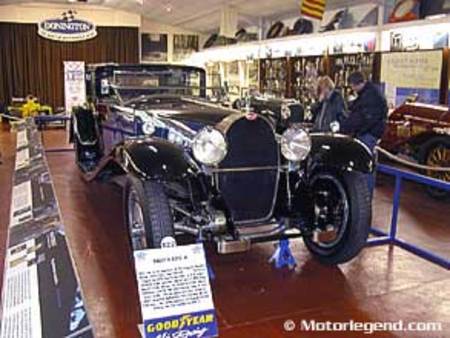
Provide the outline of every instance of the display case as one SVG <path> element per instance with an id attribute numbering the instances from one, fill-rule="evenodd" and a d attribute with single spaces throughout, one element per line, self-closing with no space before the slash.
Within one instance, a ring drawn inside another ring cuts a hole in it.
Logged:
<path id="1" fill-rule="evenodd" d="M 300 100 L 306 108 L 315 102 L 317 95 L 317 82 L 319 77 L 327 74 L 327 57 L 323 56 L 310 56 L 308 57 L 297 57 L 291 58 L 289 63 L 291 76 L 290 80 L 290 91 L 291 97 Z"/>
<path id="2" fill-rule="evenodd" d="M 348 78 L 351 73 L 355 71 L 361 71 L 366 77 L 368 79 L 372 81 L 376 79 L 377 58 L 375 53 L 359 53 L 357 54 L 334 55 L 330 57 L 330 76 L 335 83 L 336 87 L 341 88 L 345 99 L 351 94 L 351 88 L 348 82 Z"/>
<path id="3" fill-rule="evenodd" d="M 260 90 L 262 94 L 266 94 L 271 95 L 282 98 L 286 97 L 290 97 L 289 75 L 288 58 L 277 58 L 271 59 L 267 58 L 260 61 Z"/>
<path id="4" fill-rule="evenodd" d="M 208 97 L 211 98 L 215 97 L 216 98 L 220 97 L 221 93 L 220 87 L 221 89 L 222 87 L 220 71 L 220 66 L 219 62 L 212 62 L 207 64 L 205 68 L 206 72 L 206 82 L 207 90 L 206 92 Z"/>

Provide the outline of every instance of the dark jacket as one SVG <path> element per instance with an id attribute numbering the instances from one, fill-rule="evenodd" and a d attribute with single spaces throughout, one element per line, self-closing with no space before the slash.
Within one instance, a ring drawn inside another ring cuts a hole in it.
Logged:
<path id="1" fill-rule="evenodd" d="M 357 99 L 349 106 L 350 112 L 349 116 L 341 126 L 341 132 L 357 137 L 367 134 L 370 134 L 379 140 L 384 132 L 388 109 L 387 103 L 385 97 L 373 83 L 367 82 L 361 91 L 358 95 Z"/>
<path id="2" fill-rule="evenodd" d="M 314 118 L 314 125 L 313 130 L 316 131 L 326 132 L 331 131 L 330 124 L 335 121 L 339 122 L 340 124 L 345 120 L 346 116 L 346 105 L 341 92 L 336 89 L 332 91 L 330 96 L 322 101 L 316 104 L 311 108 Z"/>

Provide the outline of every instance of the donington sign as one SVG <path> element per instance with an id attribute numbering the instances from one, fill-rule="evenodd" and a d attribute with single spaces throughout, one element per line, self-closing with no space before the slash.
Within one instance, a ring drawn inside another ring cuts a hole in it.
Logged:
<path id="1" fill-rule="evenodd" d="M 96 27 L 93 23 L 83 20 L 75 18 L 76 11 L 70 11 L 62 13 L 61 18 L 48 19 L 38 23 L 38 34 L 43 37 L 52 40 L 67 42 L 73 42 L 87 40 L 93 38 L 97 35 Z"/>

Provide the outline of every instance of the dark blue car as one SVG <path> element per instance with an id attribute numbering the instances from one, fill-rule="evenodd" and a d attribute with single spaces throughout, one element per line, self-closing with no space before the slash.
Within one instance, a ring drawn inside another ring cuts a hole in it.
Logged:
<path id="1" fill-rule="evenodd" d="M 87 81 L 89 103 L 74 110 L 72 128 L 77 162 L 87 180 L 104 179 L 120 176 L 126 178 L 124 186 L 124 206 L 125 221 L 134 250 L 175 245 L 179 234 L 190 234 L 198 240 L 210 240 L 216 242 L 220 254 L 248 250 L 254 242 L 302 236 L 309 250 L 324 263 L 337 264 L 353 258 L 364 246 L 368 235 L 371 218 L 370 195 L 364 175 L 373 171 L 373 159 L 369 150 L 357 140 L 334 133 L 310 133 L 299 123 L 286 124 L 281 131 L 275 114 L 262 114 L 263 109 L 243 112 L 219 106 L 208 101 L 204 70 L 195 67 L 164 65 L 98 65 L 87 67 Z M 286 106 L 282 115 L 289 115 Z"/>

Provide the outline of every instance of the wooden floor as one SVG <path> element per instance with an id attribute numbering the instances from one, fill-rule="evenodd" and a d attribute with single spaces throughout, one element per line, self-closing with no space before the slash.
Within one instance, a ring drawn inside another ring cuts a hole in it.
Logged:
<path id="1" fill-rule="evenodd" d="M 314 319 L 318 321 L 404 321 L 438 321 L 444 324 L 444 333 L 377 333 L 369 337 L 450 337 L 450 272 L 427 262 L 398 248 L 380 247 L 367 248 L 353 261 L 338 267 L 324 267 L 311 258 L 300 240 L 294 240 L 291 246 L 299 264 L 293 272 L 275 270 L 266 261 L 273 251 L 273 243 L 256 245 L 249 253 L 224 256 L 218 256 L 212 248 L 208 248 L 208 258 L 217 277 L 212 283 L 215 304 L 220 322 L 220 337 L 235 338 L 312 337 L 363 337 L 362 333 L 353 334 L 307 333 L 298 330 L 288 333 L 283 328 L 283 323 L 290 318 L 297 323 L 304 319 Z M 86 183 L 82 180 L 74 163 L 73 153 L 48 153 L 48 159 L 69 241 L 69 246 L 79 274 L 86 304 L 96 337 L 107 338 L 130 338 L 139 337 L 137 326 L 140 320 L 136 289 L 125 231 L 122 225 L 121 192 L 117 186 L 103 183 Z M 411 240 L 450 257 L 450 202 L 430 200 L 417 186 L 407 185 L 402 199 L 400 234 L 403 239 Z M 5 131 L 1 131 L 0 138 L 4 164 L 0 166 L 0 198 L 3 206 L 0 210 L 0 236 L 4 248 L 6 228 L 9 218 L 10 187 L 15 138 Z M 392 181 L 379 176 L 374 202 L 374 224 L 383 228 L 389 223 L 392 193 Z M 61 146 L 66 140 L 62 131 L 46 131 L 45 143 L 47 147 Z"/>

